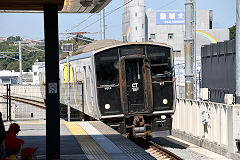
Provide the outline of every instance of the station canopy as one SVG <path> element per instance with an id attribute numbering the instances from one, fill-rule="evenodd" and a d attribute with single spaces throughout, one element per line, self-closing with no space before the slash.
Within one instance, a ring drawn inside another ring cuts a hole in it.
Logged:
<path id="1" fill-rule="evenodd" d="M 58 5 L 58 9 L 60 13 L 97 13 L 99 12 L 111 2 L 111 0 L 0 0 L 0 12 L 10 13 L 19 12 L 23 13 L 34 12 L 43 12 L 43 5 L 46 4 L 54 4 Z"/>

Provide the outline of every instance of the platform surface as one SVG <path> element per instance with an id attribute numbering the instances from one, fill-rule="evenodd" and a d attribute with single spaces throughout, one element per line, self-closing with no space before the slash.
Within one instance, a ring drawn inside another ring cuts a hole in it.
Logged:
<path id="1" fill-rule="evenodd" d="M 71 160 L 78 159 L 94 160 L 97 159 L 106 159 L 121 160 L 134 159 L 136 160 L 155 159 L 134 143 L 103 123 L 99 121 L 77 122 L 69 122 L 61 121 L 60 129 L 61 133 L 60 142 L 61 151 L 60 155 L 61 159 Z M 20 124 L 21 130 L 17 136 L 25 141 L 25 142 L 22 148 L 29 147 L 38 147 L 37 154 L 38 159 L 46 159 L 46 121 L 19 121 L 15 123 Z M 8 129 L 9 124 L 5 123 L 5 128 Z"/>

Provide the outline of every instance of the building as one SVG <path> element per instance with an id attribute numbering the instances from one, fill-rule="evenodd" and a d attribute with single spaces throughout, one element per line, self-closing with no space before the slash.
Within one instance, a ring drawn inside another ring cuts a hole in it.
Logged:
<path id="1" fill-rule="evenodd" d="M 145 0 L 134 0 L 125 6 L 123 15 L 122 16 L 122 34 L 125 39 L 130 42 L 143 41 L 151 40 L 151 41 L 164 43 L 169 45 L 173 48 L 175 68 L 175 73 L 177 81 L 177 85 L 178 97 L 184 98 L 185 93 L 184 92 L 185 79 L 184 74 L 185 74 L 184 65 L 184 50 L 185 28 L 185 11 L 181 10 L 171 10 L 173 11 L 147 9 L 145 12 Z M 219 42 L 226 40 L 229 40 L 229 29 L 213 29 L 213 11 L 209 10 L 197 10 L 196 15 L 196 40 L 195 44 L 196 60 L 196 77 L 201 74 L 201 46 Z M 129 0 L 125 0 L 125 4 L 129 2 Z M 142 17 L 137 16 L 141 15 Z"/>
<path id="2" fill-rule="evenodd" d="M 12 71 L 7 70 L 4 70 L 0 71 L 0 84 L 18 84 L 19 80 L 19 72 L 15 72 L 14 70 Z"/>
<path id="3" fill-rule="evenodd" d="M 159 42 L 165 43 L 173 47 L 175 59 L 180 60 L 184 60 L 184 49 L 185 27 L 185 11 L 155 11 L 148 9 L 146 13 L 147 20 L 148 24 L 147 37 L 154 41 Z M 213 12 L 210 10 L 198 10 L 196 13 L 196 52 L 197 58 L 201 58 L 201 46 L 212 43 L 216 43 L 220 41 L 229 40 L 229 29 L 212 29 Z"/>
<path id="4" fill-rule="evenodd" d="M 0 43 L 6 41 L 8 39 L 5 37 L 0 37 Z"/>
<path id="5" fill-rule="evenodd" d="M 39 67 L 45 64 L 45 62 L 35 62 L 33 66 L 32 67 L 32 72 L 31 70 L 28 72 L 22 72 L 22 84 L 25 85 L 38 85 L 40 84 L 39 80 L 39 76 L 38 67 Z M 8 84 L 16 85 L 19 84 L 20 79 L 20 73 L 18 72 L 6 70 L 2 70 L 1 72 L 0 70 L 0 83 L 1 85 Z"/>
<path id="6" fill-rule="evenodd" d="M 146 21 L 145 4 L 145 0 L 124 0 L 124 4 L 128 4 L 124 6 L 124 12 L 122 16 L 122 31 L 124 39 L 126 38 L 127 41 L 132 42 L 143 42 L 147 40 L 146 33 Z"/>
<path id="7" fill-rule="evenodd" d="M 39 72 L 38 68 L 41 66 L 44 66 L 45 64 L 45 62 L 35 62 L 33 66 L 32 65 L 33 79 L 33 85 L 40 85 L 39 76 Z"/>

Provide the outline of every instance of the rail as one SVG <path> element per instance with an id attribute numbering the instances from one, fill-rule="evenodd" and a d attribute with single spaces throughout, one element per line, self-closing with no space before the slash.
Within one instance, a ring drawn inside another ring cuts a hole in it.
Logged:
<path id="1" fill-rule="evenodd" d="M 162 159 L 166 160 L 164 159 L 173 160 L 183 160 L 183 159 L 171 152 L 165 149 L 158 144 L 154 142 L 150 141 L 148 142 L 151 144 L 149 148 L 150 149 L 148 149 L 145 151 L 151 154 L 151 155 L 157 159 Z"/>
<path id="2" fill-rule="evenodd" d="M 134 140 L 136 144 L 145 149 L 146 153 L 147 152 L 153 157 L 159 160 L 183 160 L 183 159 L 175 154 L 164 148 L 155 142 L 152 141 L 145 138 L 141 138 L 139 139 L 133 139 L 133 142 Z"/>
<path id="3" fill-rule="evenodd" d="M 13 96 L 9 96 L 8 98 L 12 98 L 10 99 L 12 100 L 23 103 L 31 105 L 42 109 L 46 109 L 45 103 L 41 101 L 30 99 L 19 97 Z M 3 99 L 7 99 L 7 97 L 7 95 L 3 95 L 2 97 Z"/>

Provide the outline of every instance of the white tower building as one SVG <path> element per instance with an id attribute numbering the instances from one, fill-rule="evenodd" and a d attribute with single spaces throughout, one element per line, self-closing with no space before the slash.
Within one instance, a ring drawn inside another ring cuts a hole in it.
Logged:
<path id="1" fill-rule="evenodd" d="M 128 4 L 124 6 L 124 12 L 122 16 L 122 32 L 123 38 L 127 40 L 129 42 L 142 42 L 146 41 L 146 23 L 145 0 L 132 0 L 134 1 L 128 0 L 124 0 L 124 4 Z"/>

